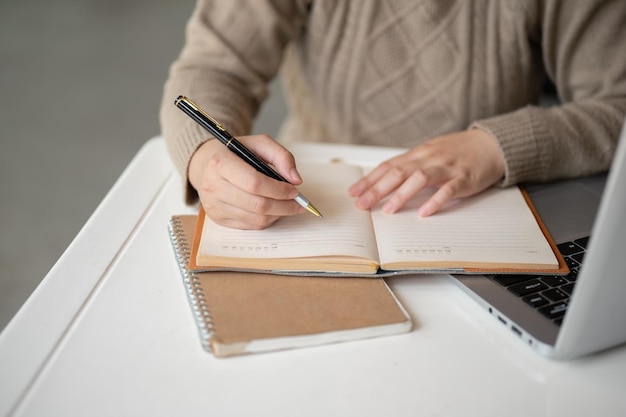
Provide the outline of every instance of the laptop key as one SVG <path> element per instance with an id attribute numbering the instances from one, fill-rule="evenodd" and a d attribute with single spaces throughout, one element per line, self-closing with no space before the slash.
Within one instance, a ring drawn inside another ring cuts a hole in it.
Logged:
<path id="1" fill-rule="evenodd" d="M 533 279 L 533 280 L 525 282 L 508 287 L 509 291 L 520 297 L 533 293 L 545 290 L 549 288 L 546 284 L 542 282 L 538 279 Z"/>
<path id="2" fill-rule="evenodd" d="M 513 274 L 509 275 L 499 275 L 493 276 L 493 279 L 500 284 L 506 287 L 536 278 L 536 276 L 528 275 L 524 275 Z"/>
<path id="3" fill-rule="evenodd" d="M 548 285 L 552 287 L 556 287 L 567 283 L 568 282 L 564 277 L 560 276 L 545 276 L 541 278 L 541 281 Z"/>
<path id="4" fill-rule="evenodd" d="M 575 282 L 577 278 L 579 272 L 579 268 L 572 268 L 574 269 L 570 269 L 570 273 L 564 277 L 566 278 L 566 279 L 571 282 Z"/>
<path id="5" fill-rule="evenodd" d="M 564 285 L 560 287 L 560 289 L 570 295 L 572 294 L 575 286 L 575 283 L 572 282 Z"/>
<path id="6" fill-rule="evenodd" d="M 585 249 L 573 242 L 566 242 L 558 245 L 557 246 L 562 255 L 566 256 L 583 251 Z"/>
<path id="7" fill-rule="evenodd" d="M 541 294 L 552 301 L 560 301 L 565 299 L 568 298 L 568 294 L 558 288 L 554 288 L 541 292 L 543 293 Z"/>
<path id="8" fill-rule="evenodd" d="M 534 295 L 530 295 L 523 298 L 524 301 L 533 307 L 536 308 L 549 304 L 549 302 L 546 298 L 539 294 L 532 294 Z"/>
<path id="9" fill-rule="evenodd" d="M 544 307 L 538 309 L 538 311 L 551 320 L 562 317 L 565 313 L 567 309 L 567 303 L 563 302 L 558 303 L 554 304 Z"/>
<path id="10" fill-rule="evenodd" d="M 586 237 L 585 237 L 574 240 L 574 243 L 586 249 L 588 245 L 588 242 L 590 237 L 588 236 Z"/>
<path id="11" fill-rule="evenodd" d="M 579 267 L 580 263 L 572 257 L 570 256 L 566 256 L 568 257 L 564 257 L 564 259 L 567 265 L 570 269 Z"/>
<path id="12" fill-rule="evenodd" d="M 575 260 L 580 264 L 584 263 L 583 262 L 583 260 L 585 253 L 586 252 L 582 252 L 580 253 L 571 255 L 571 258 Z"/>

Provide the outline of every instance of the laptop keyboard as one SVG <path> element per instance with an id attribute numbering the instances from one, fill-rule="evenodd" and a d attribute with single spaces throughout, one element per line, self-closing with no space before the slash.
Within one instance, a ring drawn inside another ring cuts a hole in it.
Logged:
<path id="1" fill-rule="evenodd" d="M 489 276 L 492 280 L 505 287 L 511 292 L 523 300 L 557 325 L 561 325 L 564 316 L 566 312 L 570 297 L 573 292 L 577 276 L 584 257 L 589 238 L 585 237 L 558 245 L 559 250 L 570 268 L 570 274 L 562 276 L 547 275 L 543 276 L 531 275 L 497 275 Z"/>

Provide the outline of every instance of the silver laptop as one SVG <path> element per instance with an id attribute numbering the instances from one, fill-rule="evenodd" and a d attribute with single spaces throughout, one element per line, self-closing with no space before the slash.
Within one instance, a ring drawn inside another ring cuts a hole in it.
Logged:
<path id="1" fill-rule="evenodd" d="M 575 358 L 626 343 L 626 126 L 625 122 L 614 159 L 608 176 L 598 176 L 552 183 L 528 188 L 529 193 L 541 217 L 570 265 L 571 274 L 565 277 L 545 276 L 454 276 L 453 280 L 488 311 L 493 317 L 510 330 L 511 335 L 546 356 L 562 360 Z"/>

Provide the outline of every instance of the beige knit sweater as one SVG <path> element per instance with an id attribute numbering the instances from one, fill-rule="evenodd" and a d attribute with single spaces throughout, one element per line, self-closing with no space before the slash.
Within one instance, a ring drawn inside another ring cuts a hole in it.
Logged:
<path id="1" fill-rule="evenodd" d="M 175 107 L 173 101 L 180 93 L 192 98 L 236 135 L 249 134 L 254 118 L 267 94 L 267 83 L 282 70 L 290 112 L 279 137 L 283 141 L 321 141 L 388 146 L 412 147 L 432 137 L 474 126 L 486 130 L 498 138 L 505 160 L 506 171 L 503 186 L 525 181 L 539 181 L 590 174 L 608 169 L 626 111 L 626 1 L 573 0 L 316 0 L 200 0 L 188 24 L 185 45 L 165 84 L 160 120 L 172 159 L 185 177 L 190 156 L 209 135 Z M 554 82 L 562 105 L 546 108 L 537 106 L 544 75 Z"/>

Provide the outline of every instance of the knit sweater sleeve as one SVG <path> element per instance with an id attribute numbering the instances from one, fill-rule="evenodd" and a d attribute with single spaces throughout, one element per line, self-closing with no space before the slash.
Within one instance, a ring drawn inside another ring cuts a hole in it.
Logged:
<path id="1" fill-rule="evenodd" d="M 626 111 L 626 61 L 623 56 L 626 43 L 626 1 L 593 1 L 545 0 L 534 10 L 528 10 L 537 23 L 538 32 L 530 34 L 529 42 L 537 42 L 542 54 L 546 72 L 556 86 L 561 104 L 547 108 L 528 106 L 513 112 L 477 121 L 470 126 L 486 130 L 498 139 L 505 159 L 505 175 L 502 186 L 529 181 L 543 181 L 582 175 L 589 175 L 607 170 L 612 159 Z"/>
<path id="2" fill-rule="evenodd" d="M 278 72 L 286 44 L 298 34 L 305 20 L 305 2 L 282 0 L 199 0 L 187 24 L 185 44 L 177 60 L 172 64 L 164 89 L 160 112 L 160 124 L 171 158 L 182 176 L 186 179 L 189 161 L 197 148 L 209 138 L 209 134 L 176 108 L 173 103 L 178 95 L 186 95 L 205 109 L 218 120 L 234 135 L 250 134 L 254 118 L 268 93 L 267 84 Z M 193 202 L 198 196 L 187 180 L 186 201 Z"/>

